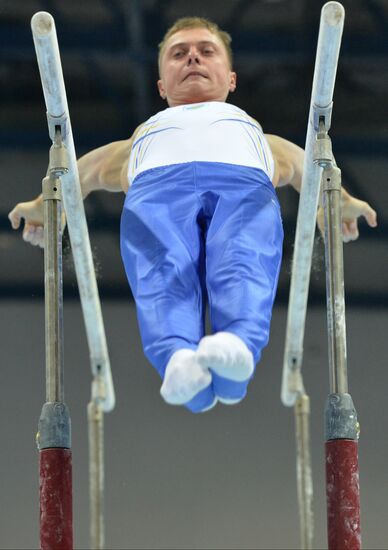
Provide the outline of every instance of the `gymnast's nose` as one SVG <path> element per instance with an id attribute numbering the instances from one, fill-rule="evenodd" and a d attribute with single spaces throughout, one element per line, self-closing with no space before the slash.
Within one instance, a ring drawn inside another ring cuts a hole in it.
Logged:
<path id="1" fill-rule="evenodd" d="M 197 48 L 194 46 L 192 46 L 189 51 L 188 54 L 188 60 L 187 64 L 189 65 L 194 64 L 199 64 L 200 62 L 200 57 Z"/>

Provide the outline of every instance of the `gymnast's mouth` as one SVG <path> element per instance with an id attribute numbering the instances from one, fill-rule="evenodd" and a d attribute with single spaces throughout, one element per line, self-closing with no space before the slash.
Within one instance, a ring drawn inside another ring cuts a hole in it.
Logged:
<path id="1" fill-rule="evenodd" d="M 187 78 L 199 76 L 205 78 L 209 78 L 206 75 L 198 71 L 190 71 L 183 79 L 184 82 Z"/>

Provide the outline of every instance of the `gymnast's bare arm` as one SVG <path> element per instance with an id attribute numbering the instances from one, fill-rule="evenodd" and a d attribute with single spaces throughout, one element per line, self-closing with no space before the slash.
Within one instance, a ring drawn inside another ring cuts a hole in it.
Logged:
<path id="1" fill-rule="evenodd" d="M 113 192 L 127 191 L 128 187 L 127 176 L 126 177 L 130 151 L 135 133 L 130 139 L 114 142 L 98 148 L 82 156 L 78 161 L 81 191 L 84 200 L 93 190 L 105 190 Z M 23 239 L 33 245 L 43 247 L 44 243 L 43 224 L 43 200 L 41 194 L 33 200 L 17 204 L 8 215 L 13 229 L 19 229 L 22 219 L 24 219 Z M 63 216 L 63 227 L 66 220 Z"/>
<path id="2" fill-rule="evenodd" d="M 289 184 L 299 192 L 301 189 L 304 157 L 304 150 L 295 144 L 277 136 L 271 135 L 265 135 L 270 146 L 275 162 L 275 168 L 273 180 L 274 187 L 280 187 Z M 358 217 L 364 217 L 371 228 L 377 226 L 377 214 L 367 202 L 359 200 L 352 196 L 342 187 L 342 230 L 344 243 L 357 239 L 359 235 L 358 226 Z M 323 209 L 321 205 L 318 211 L 317 219 L 318 227 L 323 235 L 324 230 L 324 222 Z"/>

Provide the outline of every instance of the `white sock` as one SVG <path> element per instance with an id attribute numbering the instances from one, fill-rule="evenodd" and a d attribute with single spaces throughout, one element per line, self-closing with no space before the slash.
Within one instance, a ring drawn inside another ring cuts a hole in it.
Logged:
<path id="1" fill-rule="evenodd" d="M 189 349 L 180 349 L 174 353 L 170 359 L 166 368 L 164 380 L 160 390 L 161 395 L 167 403 L 175 405 L 181 405 L 188 402 L 198 393 L 211 384 L 212 378 L 209 369 L 199 364 L 196 357 L 196 351 Z"/>
<path id="2" fill-rule="evenodd" d="M 244 342 L 237 336 L 228 332 L 219 332 L 213 335 L 203 337 L 200 342 L 197 351 L 197 358 L 198 362 L 202 367 L 210 369 L 220 376 L 232 380 L 241 382 L 249 379 L 254 370 L 254 362 L 252 354 Z"/>

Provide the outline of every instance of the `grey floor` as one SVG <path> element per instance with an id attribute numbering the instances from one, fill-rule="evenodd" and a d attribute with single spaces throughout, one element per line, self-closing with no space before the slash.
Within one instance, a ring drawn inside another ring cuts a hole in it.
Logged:
<path id="1" fill-rule="evenodd" d="M 236 407 L 219 406 L 204 415 L 193 415 L 183 409 L 165 405 L 159 396 L 159 379 L 142 354 L 133 305 L 119 302 L 104 302 L 103 307 L 117 396 L 117 407 L 106 419 L 106 546 L 110 549 L 192 549 L 296 549 L 299 545 L 296 497 L 294 428 L 293 411 L 283 407 L 279 397 L 286 317 L 285 308 L 275 308 L 271 339 L 245 401 Z M 1 424 L 1 492 L 0 547 L 4 549 L 38 548 L 38 454 L 34 445 L 37 422 L 44 399 L 44 315 L 41 299 L 24 302 L 2 301 L 1 306 L 2 375 Z M 347 318 L 350 389 L 358 412 L 361 428 L 359 451 L 361 484 L 363 542 L 364 549 L 388 549 L 388 472 L 388 416 L 386 408 L 388 381 L 387 348 L 387 310 L 348 309 Z M 75 302 L 65 302 L 66 399 L 71 411 L 73 430 L 74 531 L 76 548 L 88 548 L 88 480 L 86 407 L 90 394 L 90 369 L 80 306 Z M 315 502 L 315 548 L 326 548 L 326 530 L 323 455 L 323 408 L 328 389 L 325 316 L 324 309 L 316 308 L 308 312 L 305 345 L 304 378 L 312 403 L 311 427 Z"/>

